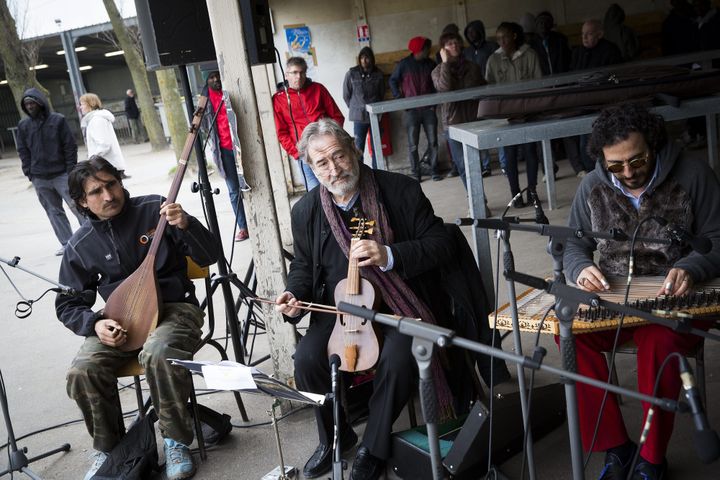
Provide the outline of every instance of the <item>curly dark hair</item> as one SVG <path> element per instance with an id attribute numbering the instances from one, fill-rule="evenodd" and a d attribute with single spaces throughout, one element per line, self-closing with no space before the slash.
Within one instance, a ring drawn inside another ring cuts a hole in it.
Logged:
<path id="1" fill-rule="evenodd" d="M 605 108 L 593 123 L 593 129 L 587 147 L 588 154 L 595 160 L 604 160 L 603 148 L 614 145 L 627 139 L 632 132 L 637 132 L 641 134 L 652 152 L 657 154 L 667 143 L 668 139 L 664 120 L 660 115 L 652 114 L 644 107 L 633 104 L 624 104 Z"/>
<path id="2" fill-rule="evenodd" d="M 108 161 L 104 158 L 98 155 L 93 155 L 86 161 L 78 162 L 68 175 L 68 179 L 69 193 L 78 211 L 87 217 L 91 213 L 90 210 L 84 207 L 80 204 L 85 198 L 86 194 L 84 189 L 85 181 L 89 178 L 97 178 L 97 173 L 102 172 L 107 173 L 122 183 L 122 173 L 118 170 Z"/>

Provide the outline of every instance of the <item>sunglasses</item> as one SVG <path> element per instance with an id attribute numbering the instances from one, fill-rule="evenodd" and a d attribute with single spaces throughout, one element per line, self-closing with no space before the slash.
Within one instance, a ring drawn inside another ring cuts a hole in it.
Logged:
<path id="1" fill-rule="evenodd" d="M 639 155 L 626 161 L 607 161 L 607 170 L 612 173 L 620 173 L 624 171 L 626 165 L 633 169 L 638 169 L 644 167 L 648 162 L 650 154 L 648 151 L 644 153 Z"/>

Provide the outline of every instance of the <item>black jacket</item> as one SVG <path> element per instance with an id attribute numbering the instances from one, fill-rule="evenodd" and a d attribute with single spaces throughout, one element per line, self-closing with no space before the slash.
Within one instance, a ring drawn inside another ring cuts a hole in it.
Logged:
<path id="1" fill-rule="evenodd" d="M 489 345 L 491 336 L 487 320 L 488 307 L 480 275 L 471 250 L 458 228 L 447 228 L 434 213 L 431 205 L 418 183 L 403 175 L 373 170 L 382 197 L 378 200 L 386 207 L 389 223 L 395 235 L 395 242 L 390 246 L 394 259 L 393 269 L 405 279 L 410 287 L 428 306 L 435 316 L 438 324 L 457 330 L 460 334 Z M 338 281 L 346 277 L 348 262 L 334 238 L 322 208 L 318 189 L 314 189 L 303 197 L 295 206 L 292 213 L 292 227 L 295 246 L 295 257 L 291 264 L 286 288 L 298 299 L 334 305 L 333 294 Z M 496 381 L 507 380 L 507 371 L 504 362 L 495 362 Z M 489 382 L 489 360 L 477 358 L 484 381 Z M 448 379 L 456 396 L 462 384 L 468 385 L 467 377 Z M 312 312 L 311 321 L 336 321 L 333 315 Z M 464 362 L 453 362 L 454 368 L 462 369 Z M 285 318 L 296 323 L 300 318 Z"/>
<path id="2" fill-rule="evenodd" d="M 136 98 L 132 97 L 126 96 L 124 103 L 124 108 L 126 115 L 129 119 L 135 119 L 139 118 L 140 114 L 138 107 L 137 108 Z"/>
<path id="3" fill-rule="evenodd" d="M 618 47 L 608 40 L 601 38 L 595 47 L 589 49 L 581 45 L 576 47 L 572 53 L 570 68 L 571 71 L 601 67 L 616 64 L 622 62 L 622 56 Z"/>
<path id="4" fill-rule="evenodd" d="M 543 76 L 567 72 L 570 65 L 571 55 L 571 51 L 568 45 L 567 37 L 561 33 L 551 30 L 545 40 L 538 35 L 536 39 L 530 43 L 540 58 L 540 64 Z"/>
<path id="5" fill-rule="evenodd" d="M 45 96 L 38 90 L 33 87 L 24 92 L 23 97 L 31 97 L 43 107 L 43 111 L 35 118 L 29 117 L 22 120 L 18 125 L 17 146 L 22 165 L 23 174 L 30 179 L 34 177 L 45 178 L 52 178 L 70 171 L 77 162 L 77 145 L 65 117 L 61 113 L 51 112 Z M 23 111 L 28 114 L 21 98 L 20 104 Z"/>
<path id="6" fill-rule="evenodd" d="M 58 295 L 56 299 L 56 314 L 65 326 L 77 334 L 83 336 L 95 335 L 94 324 L 101 317 L 92 310 L 98 292 L 105 301 L 118 285 L 138 268 L 144 259 L 150 247 L 150 237 L 158 224 L 160 205 L 165 199 L 157 194 L 130 198 L 126 191 L 126 203 L 121 213 L 111 219 L 102 221 L 91 215 L 89 221 L 83 223 L 68 242 L 61 264 L 59 276 L 60 283 L 81 292 L 91 292 L 92 299 L 75 296 Z M 217 261 L 219 250 L 217 240 L 197 219 L 189 216 L 190 224 L 186 231 L 168 225 L 156 257 L 156 271 L 161 300 L 166 303 L 181 302 L 197 304 L 193 283 L 187 278 L 187 264 L 185 256 L 189 256 L 202 267 Z"/>

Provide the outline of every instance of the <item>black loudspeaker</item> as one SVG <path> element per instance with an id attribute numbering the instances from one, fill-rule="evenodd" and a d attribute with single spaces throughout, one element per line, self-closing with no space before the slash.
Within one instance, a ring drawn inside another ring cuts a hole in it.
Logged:
<path id="1" fill-rule="evenodd" d="M 244 33 L 247 51 L 250 64 L 254 65 L 271 63 L 275 63 L 276 59 L 272 30 L 272 24 L 268 0 L 239 0 L 241 9 Z"/>
<path id="2" fill-rule="evenodd" d="M 206 2 L 202 0 L 135 0 L 136 9 L 147 69 L 151 70 L 179 65 L 187 65 L 201 62 L 216 61 L 216 56 Z"/>
<path id="3" fill-rule="evenodd" d="M 520 395 L 516 392 L 494 399 L 493 439 L 488 438 L 489 429 L 488 410 L 481 402 L 476 402 L 470 413 L 464 418 L 453 420 L 438 426 L 441 453 L 443 466 L 454 480 L 474 480 L 483 477 L 487 469 L 488 442 L 490 442 L 493 464 L 500 464 L 522 450 L 523 431 Z M 403 479 L 424 480 L 432 480 L 432 469 L 427 436 L 424 426 L 392 434 L 392 453 L 388 462 L 396 475 Z M 565 416 L 564 388 L 562 384 L 556 383 L 533 389 L 533 395 L 531 421 L 533 432 L 533 440 L 538 441 L 564 422 Z"/>

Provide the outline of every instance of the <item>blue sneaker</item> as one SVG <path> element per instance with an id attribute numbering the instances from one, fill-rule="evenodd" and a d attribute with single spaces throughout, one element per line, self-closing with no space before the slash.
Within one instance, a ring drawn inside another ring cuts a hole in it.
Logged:
<path id="1" fill-rule="evenodd" d="M 104 463 L 108 456 L 108 454 L 104 452 L 98 451 L 94 451 L 91 457 L 93 463 L 91 467 L 85 475 L 84 480 L 88 480 L 92 479 L 100 468 Z"/>
<path id="2" fill-rule="evenodd" d="M 190 478 L 196 473 L 196 467 L 193 461 L 191 452 L 187 446 L 181 443 L 165 437 L 164 442 L 165 464 L 165 473 L 168 480 L 177 480 Z"/>

